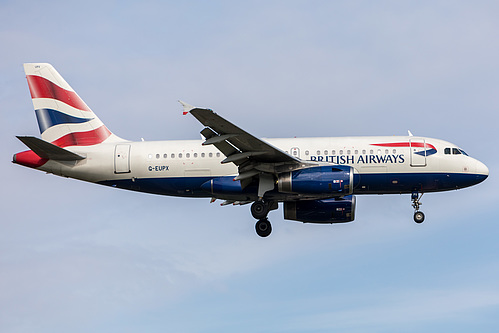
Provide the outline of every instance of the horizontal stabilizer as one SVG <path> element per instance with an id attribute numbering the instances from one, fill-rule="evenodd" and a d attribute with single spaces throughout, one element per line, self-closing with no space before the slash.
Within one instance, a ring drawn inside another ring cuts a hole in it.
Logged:
<path id="1" fill-rule="evenodd" d="M 86 158 L 65 149 L 57 146 L 53 144 L 38 138 L 29 136 L 16 136 L 21 141 L 40 157 L 46 159 L 58 160 L 63 161 L 68 161 L 81 160 Z"/>

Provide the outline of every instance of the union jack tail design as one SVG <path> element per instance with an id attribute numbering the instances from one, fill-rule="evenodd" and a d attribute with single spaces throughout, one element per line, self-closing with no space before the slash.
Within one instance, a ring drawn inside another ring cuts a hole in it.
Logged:
<path id="1" fill-rule="evenodd" d="M 26 63 L 24 67 L 42 139 L 60 147 L 77 146 L 87 146 L 99 144 L 105 141 L 123 141 L 111 132 L 85 103 L 71 87 L 55 69 L 52 65 L 45 63 Z"/>

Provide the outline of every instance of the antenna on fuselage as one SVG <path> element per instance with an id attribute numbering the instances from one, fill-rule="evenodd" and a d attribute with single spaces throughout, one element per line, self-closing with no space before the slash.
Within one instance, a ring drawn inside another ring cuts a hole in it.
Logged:
<path id="1" fill-rule="evenodd" d="M 413 136 L 412 132 L 409 130 L 408 129 L 408 134 L 409 136 Z"/>

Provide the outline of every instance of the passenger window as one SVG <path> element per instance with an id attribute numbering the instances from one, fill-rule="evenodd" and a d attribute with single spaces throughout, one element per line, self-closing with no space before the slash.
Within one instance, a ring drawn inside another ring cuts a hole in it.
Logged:
<path id="1" fill-rule="evenodd" d="M 462 153 L 458 150 L 460 149 L 454 148 L 452 148 L 452 153 L 455 155 L 461 154 Z"/>
<path id="2" fill-rule="evenodd" d="M 297 150 L 293 150 L 293 155 L 296 156 L 297 156 Z"/>
<path id="3" fill-rule="evenodd" d="M 341 155 L 343 155 L 343 150 L 340 150 L 339 153 Z"/>
<path id="4" fill-rule="evenodd" d="M 336 151 L 334 150 L 332 150 L 332 155 L 335 155 L 336 153 Z"/>
<path id="5" fill-rule="evenodd" d="M 451 154 L 451 149 L 449 148 L 445 148 L 444 150 L 444 154 Z"/>
<path id="6" fill-rule="evenodd" d="M 393 149 L 392 153 L 393 151 L 393 154 L 396 154 L 396 149 Z"/>
<path id="7" fill-rule="evenodd" d="M 180 158 L 182 158 L 182 153 L 179 153 L 178 156 Z"/>
<path id="8" fill-rule="evenodd" d="M 165 158 L 167 158 L 167 154 L 165 153 L 163 156 L 163 158 L 167 159 Z"/>
<path id="9" fill-rule="evenodd" d="M 186 153 L 186 158 L 190 158 L 190 153 Z"/>
<path id="10" fill-rule="evenodd" d="M 205 152 L 201 153 L 201 157 L 204 158 L 205 157 L 205 153 L 203 153 Z"/>
<path id="11" fill-rule="evenodd" d="M 328 150 L 325 150 L 324 153 L 324 155 L 328 155 Z"/>
<path id="12" fill-rule="evenodd" d="M 309 151 L 307 149 L 305 152 L 306 157 L 307 156 L 309 155 Z"/>
<path id="13" fill-rule="evenodd" d="M 318 155 L 320 155 L 320 151 L 318 149 L 317 154 Z"/>
<path id="14" fill-rule="evenodd" d="M 366 150 L 362 150 L 362 154 L 366 154 Z"/>
<path id="15" fill-rule="evenodd" d="M 160 158 L 160 154 L 156 154 L 156 158 L 159 159 Z"/>
<path id="16" fill-rule="evenodd" d="M 389 150 L 387 149 L 385 149 L 385 154 L 389 154 Z"/>
<path id="17" fill-rule="evenodd" d="M 358 150 L 354 150 L 356 151 L 353 153 L 357 155 L 358 154 Z"/>
<path id="18" fill-rule="evenodd" d="M 175 159 L 175 154 L 173 152 L 171 155 L 172 160 L 174 157 Z"/>
<path id="19" fill-rule="evenodd" d="M 210 152 L 209 155 L 210 158 L 213 157 L 213 153 Z"/>
<path id="20" fill-rule="evenodd" d="M 370 151 L 370 154 L 373 154 L 374 152 L 372 148 Z"/>
<path id="21" fill-rule="evenodd" d="M 193 154 L 194 158 L 197 158 L 198 154 L 196 153 Z"/>
<path id="22" fill-rule="evenodd" d="M 347 150 L 347 155 L 350 155 L 351 154 L 351 150 Z"/>
<path id="23" fill-rule="evenodd" d="M 220 153 L 218 151 L 216 154 L 217 157 L 220 157 Z"/>

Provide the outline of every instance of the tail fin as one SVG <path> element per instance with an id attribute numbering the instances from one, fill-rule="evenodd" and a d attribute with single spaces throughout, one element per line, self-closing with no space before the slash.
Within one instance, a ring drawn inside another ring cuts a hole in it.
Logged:
<path id="1" fill-rule="evenodd" d="M 24 67 L 42 139 L 60 147 L 75 146 L 87 146 L 99 144 L 105 141 L 121 141 L 123 140 L 112 134 L 102 122 L 76 93 L 71 87 L 54 68 L 52 65 L 45 63 L 26 63 Z"/>

